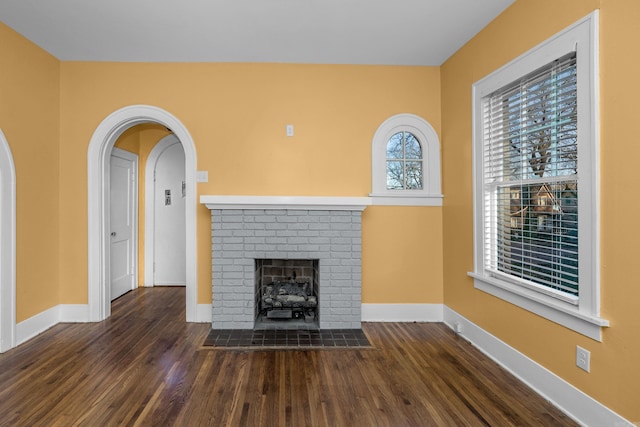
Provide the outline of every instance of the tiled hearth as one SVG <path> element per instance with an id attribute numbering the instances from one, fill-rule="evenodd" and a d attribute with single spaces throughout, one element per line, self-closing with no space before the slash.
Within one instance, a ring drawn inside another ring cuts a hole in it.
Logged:
<path id="1" fill-rule="evenodd" d="M 287 330 L 277 329 L 241 330 L 233 329 L 212 329 L 204 342 L 204 346 L 227 348 L 289 348 L 299 349 L 310 348 L 337 348 L 370 347 L 370 343 L 361 329 L 328 329 L 324 330 L 304 329 L 291 329 Z"/>
<path id="2" fill-rule="evenodd" d="M 317 321 L 319 329 L 361 329 L 361 215 L 368 202 L 367 198 L 328 197 L 277 197 L 201 196 L 201 202 L 211 209 L 212 232 L 212 283 L 213 301 L 212 329 L 217 330 L 253 330 L 256 324 L 255 272 L 256 260 L 265 259 L 304 260 L 317 260 L 319 273 Z"/>

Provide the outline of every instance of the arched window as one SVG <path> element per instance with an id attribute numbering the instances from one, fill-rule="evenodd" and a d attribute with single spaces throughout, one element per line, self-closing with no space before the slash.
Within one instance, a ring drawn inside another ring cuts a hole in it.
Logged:
<path id="1" fill-rule="evenodd" d="M 423 188 L 423 154 L 421 144 L 413 133 L 406 131 L 401 131 L 392 135 L 387 143 L 386 152 L 386 178 L 388 190 L 419 190 Z"/>
<path id="2" fill-rule="evenodd" d="M 410 114 L 398 114 L 388 119 L 380 125 L 375 134 L 372 143 L 372 192 L 370 196 L 374 197 L 374 204 L 393 205 L 429 205 L 438 206 L 442 204 L 440 169 L 440 150 L 438 136 L 430 124 L 420 117 Z"/>

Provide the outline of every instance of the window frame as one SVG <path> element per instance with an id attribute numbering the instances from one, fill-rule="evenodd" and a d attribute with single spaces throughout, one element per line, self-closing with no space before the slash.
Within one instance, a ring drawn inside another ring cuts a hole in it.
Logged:
<path id="1" fill-rule="evenodd" d="M 472 88 L 473 122 L 474 231 L 474 271 L 468 274 L 474 279 L 474 287 L 502 299 L 598 341 L 602 340 L 602 328 L 609 325 L 608 321 L 600 317 L 599 214 L 599 178 L 598 43 L 598 10 L 557 34 L 475 83 Z M 578 169 L 577 177 L 579 192 L 578 208 L 580 221 L 578 226 L 579 242 L 579 295 L 577 304 L 562 300 L 549 293 L 527 287 L 508 277 L 492 274 L 485 269 L 485 249 L 483 244 L 486 232 L 490 232 L 485 223 L 485 205 L 488 194 L 484 191 L 483 130 L 483 100 L 492 93 L 516 81 L 532 72 L 573 51 L 577 54 Z"/>
<path id="2" fill-rule="evenodd" d="M 375 205 L 442 206 L 440 166 L 440 144 L 438 136 L 433 127 L 425 120 L 415 114 L 402 113 L 393 116 L 384 121 L 375 132 L 372 142 L 372 191 L 369 195 Z M 387 189 L 387 144 L 392 136 L 399 132 L 408 132 L 414 135 L 420 144 L 422 151 L 422 161 L 423 183 L 422 189 Z"/>

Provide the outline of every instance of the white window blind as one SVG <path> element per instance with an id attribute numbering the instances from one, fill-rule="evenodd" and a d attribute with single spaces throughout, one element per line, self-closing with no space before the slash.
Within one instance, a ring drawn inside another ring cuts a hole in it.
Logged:
<path id="1" fill-rule="evenodd" d="M 576 304 L 579 293 L 578 268 L 578 196 L 577 79 L 576 56 L 575 51 L 482 98 L 483 134 L 484 238 L 484 264 L 486 271 L 496 276 Z"/>

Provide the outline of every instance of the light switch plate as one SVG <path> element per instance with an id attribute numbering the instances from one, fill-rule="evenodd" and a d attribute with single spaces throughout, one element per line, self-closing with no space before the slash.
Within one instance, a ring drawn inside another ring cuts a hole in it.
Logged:
<path id="1" fill-rule="evenodd" d="M 200 183 L 200 182 L 204 183 L 208 182 L 208 171 L 197 171 L 196 176 L 196 181 Z"/>

